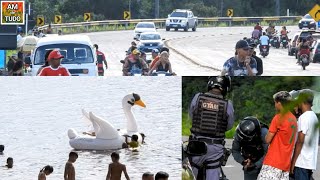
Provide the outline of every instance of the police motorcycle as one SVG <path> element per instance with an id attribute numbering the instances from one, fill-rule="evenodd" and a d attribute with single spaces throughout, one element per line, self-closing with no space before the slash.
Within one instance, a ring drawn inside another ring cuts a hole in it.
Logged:
<path id="1" fill-rule="evenodd" d="M 183 169 L 186 171 L 188 171 L 188 175 L 190 179 L 197 180 L 201 180 L 206 179 L 206 169 L 214 168 L 218 168 L 213 166 L 208 166 L 209 163 L 213 163 L 211 161 L 207 161 L 199 168 L 202 169 L 202 172 L 199 171 L 198 176 L 199 177 L 195 177 L 192 172 L 191 162 L 190 158 L 196 156 L 202 156 L 206 154 L 207 154 L 207 143 L 202 141 L 192 140 L 190 140 L 183 143 L 182 148 L 183 153 L 182 157 Z M 219 180 L 229 180 L 224 173 L 222 166 L 225 166 L 229 157 L 231 153 L 231 149 L 227 148 L 224 149 L 224 154 L 221 158 L 216 161 L 220 161 L 221 166 L 219 166 L 221 174 Z"/>

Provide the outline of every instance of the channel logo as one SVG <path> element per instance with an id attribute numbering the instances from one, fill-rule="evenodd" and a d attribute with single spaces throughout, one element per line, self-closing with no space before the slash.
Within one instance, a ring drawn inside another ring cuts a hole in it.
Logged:
<path id="1" fill-rule="evenodd" d="M 24 25 L 25 19 L 25 6 L 24 1 L 1 1 L 1 25 Z"/>

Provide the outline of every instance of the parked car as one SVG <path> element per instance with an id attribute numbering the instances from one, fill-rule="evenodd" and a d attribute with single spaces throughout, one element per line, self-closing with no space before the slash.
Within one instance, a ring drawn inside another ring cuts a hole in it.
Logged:
<path id="1" fill-rule="evenodd" d="M 306 14 L 299 22 L 299 29 L 305 28 L 312 29 L 310 28 L 316 29 L 317 27 L 317 22 L 308 14 Z"/>
<path id="2" fill-rule="evenodd" d="M 296 52 L 296 48 L 297 44 L 296 43 L 298 39 L 300 33 L 295 33 L 292 38 L 291 38 L 289 43 L 288 46 L 288 54 L 289 56 L 293 56 Z"/>
<path id="3" fill-rule="evenodd" d="M 310 55 L 310 59 L 313 63 L 320 62 L 320 41 L 315 41 L 311 49 Z"/>
<path id="4" fill-rule="evenodd" d="M 136 26 L 134 30 L 134 38 L 139 38 L 140 34 L 146 32 L 156 32 L 156 27 L 154 23 L 155 22 L 139 22 Z"/>
<path id="5" fill-rule="evenodd" d="M 170 14 L 166 20 L 166 31 L 170 31 L 171 28 L 174 28 L 176 32 L 179 29 L 184 29 L 184 31 L 188 31 L 189 28 L 192 28 L 192 31 L 196 31 L 197 25 L 198 25 L 198 21 L 197 17 L 194 16 L 192 11 L 188 10 L 179 9 L 175 10 Z"/>
<path id="6" fill-rule="evenodd" d="M 140 42 L 137 44 L 137 48 L 141 51 L 145 52 L 146 53 L 152 52 L 153 49 L 157 49 L 160 50 L 163 46 L 163 40 L 165 40 L 166 39 L 162 39 L 160 34 L 157 32 L 144 32 L 146 33 L 141 33 L 140 37 L 138 39 L 136 38 L 134 39 Z"/>

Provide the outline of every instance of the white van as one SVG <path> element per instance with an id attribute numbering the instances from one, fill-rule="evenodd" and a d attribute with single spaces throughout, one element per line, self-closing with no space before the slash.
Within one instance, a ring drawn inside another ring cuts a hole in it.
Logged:
<path id="1" fill-rule="evenodd" d="M 96 63 L 97 59 L 96 52 L 93 47 L 93 46 L 89 37 L 84 35 L 63 35 L 61 36 L 52 36 L 41 38 L 37 43 L 36 47 L 31 56 L 32 68 L 32 75 L 36 76 L 39 68 L 44 64 L 45 60 L 45 55 L 48 50 L 59 49 L 60 52 L 64 57 L 61 62 L 62 66 L 66 67 L 73 76 L 97 76 L 97 70 Z"/>

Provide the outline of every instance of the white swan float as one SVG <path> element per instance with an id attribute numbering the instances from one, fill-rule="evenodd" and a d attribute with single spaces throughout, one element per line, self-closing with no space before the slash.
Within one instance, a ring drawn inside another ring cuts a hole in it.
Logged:
<path id="1" fill-rule="evenodd" d="M 146 107 L 144 103 L 140 98 L 138 94 L 134 93 L 127 95 L 123 98 L 122 103 L 123 108 L 125 116 L 127 120 L 127 129 L 123 129 L 118 131 L 114 126 L 107 121 L 95 115 L 91 112 L 86 112 L 83 108 L 82 112 L 85 118 L 91 122 L 96 136 L 95 137 L 86 135 L 80 135 L 73 129 L 68 130 L 69 143 L 72 148 L 82 150 L 101 150 L 118 149 L 122 148 L 123 143 L 125 143 L 125 139 L 124 135 L 128 135 L 131 136 L 135 134 L 138 135 L 138 140 L 141 144 L 142 140 L 142 136 L 138 131 L 138 127 L 134 116 L 132 112 L 132 106 L 137 105 L 142 107 Z M 130 138 L 127 139 L 130 141 Z"/>

